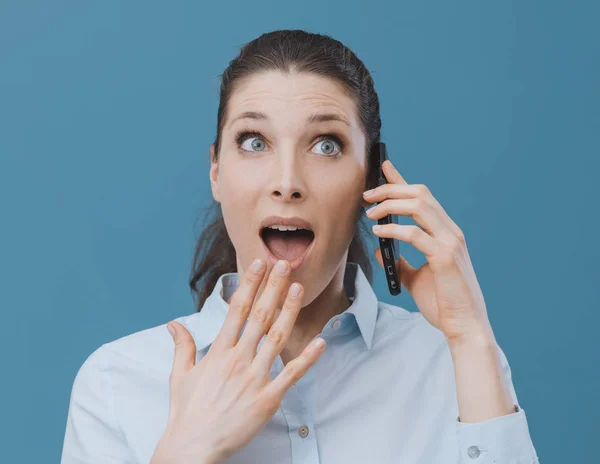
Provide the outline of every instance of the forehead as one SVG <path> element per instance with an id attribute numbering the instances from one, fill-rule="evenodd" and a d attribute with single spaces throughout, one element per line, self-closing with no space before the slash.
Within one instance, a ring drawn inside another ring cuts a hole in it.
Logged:
<path id="1" fill-rule="evenodd" d="M 334 79 L 316 75 L 311 73 L 298 73 L 294 71 L 287 73 L 272 70 L 254 74 L 242 80 L 232 92 L 228 105 L 228 115 L 225 127 L 240 113 L 251 111 L 257 111 L 272 115 L 276 114 L 278 118 L 301 117 L 318 112 L 336 113 L 346 118 L 354 128 L 357 124 L 355 102 L 342 85 Z"/>

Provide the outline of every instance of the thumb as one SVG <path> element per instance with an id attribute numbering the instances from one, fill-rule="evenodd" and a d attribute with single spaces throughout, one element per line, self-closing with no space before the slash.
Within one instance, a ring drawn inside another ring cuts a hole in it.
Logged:
<path id="1" fill-rule="evenodd" d="M 411 291 L 411 283 L 415 272 L 415 268 L 400 254 L 398 254 L 398 259 L 396 262 L 396 269 L 400 277 L 401 283 L 410 293 Z M 385 269 L 382 256 L 381 249 L 377 248 L 375 251 L 375 256 L 377 260 L 383 269 Z"/>
<path id="2" fill-rule="evenodd" d="M 171 377 L 177 379 L 186 374 L 195 365 L 196 353 L 196 346 L 193 337 L 183 325 L 175 321 L 171 321 L 166 325 L 174 340 L 175 348 L 174 359 L 172 368 Z"/>

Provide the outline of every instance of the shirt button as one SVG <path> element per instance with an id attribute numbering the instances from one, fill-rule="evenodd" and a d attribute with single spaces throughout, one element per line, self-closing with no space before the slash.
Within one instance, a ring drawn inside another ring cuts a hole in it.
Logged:
<path id="1" fill-rule="evenodd" d="M 299 436 L 303 438 L 304 438 L 308 435 L 309 431 L 308 427 L 306 426 L 301 426 L 298 431 Z"/>
<path id="2" fill-rule="evenodd" d="M 480 455 L 480 451 L 478 447 L 476 446 L 470 446 L 467 451 L 468 456 L 472 459 L 475 459 L 479 457 Z"/>
<path id="3" fill-rule="evenodd" d="M 336 319 L 333 323 L 332 327 L 335 329 L 338 329 L 340 327 L 341 323 L 340 319 Z"/>

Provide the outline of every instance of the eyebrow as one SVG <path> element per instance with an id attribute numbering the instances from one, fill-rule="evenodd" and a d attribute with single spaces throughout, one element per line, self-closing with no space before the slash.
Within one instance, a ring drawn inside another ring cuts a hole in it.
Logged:
<path id="1" fill-rule="evenodd" d="M 350 127 L 350 123 L 347 118 L 339 114 L 333 113 L 315 113 L 310 116 L 307 120 L 308 123 L 314 123 L 330 121 L 339 121 L 345 124 Z M 269 119 L 267 115 L 261 112 L 249 111 L 240 114 L 231 120 L 228 126 L 231 126 L 236 120 L 240 119 L 244 119 L 265 120 Z"/>

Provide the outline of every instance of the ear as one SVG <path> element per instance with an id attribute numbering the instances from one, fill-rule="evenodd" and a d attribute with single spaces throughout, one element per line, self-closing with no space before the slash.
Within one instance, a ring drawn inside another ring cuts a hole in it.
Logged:
<path id="1" fill-rule="evenodd" d="M 215 156 L 215 147 L 213 143 L 210 147 L 210 153 L 211 163 L 209 175 L 212 193 L 214 200 L 220 203 L 220 199 L 218 179 L 218 161 Z"/>

